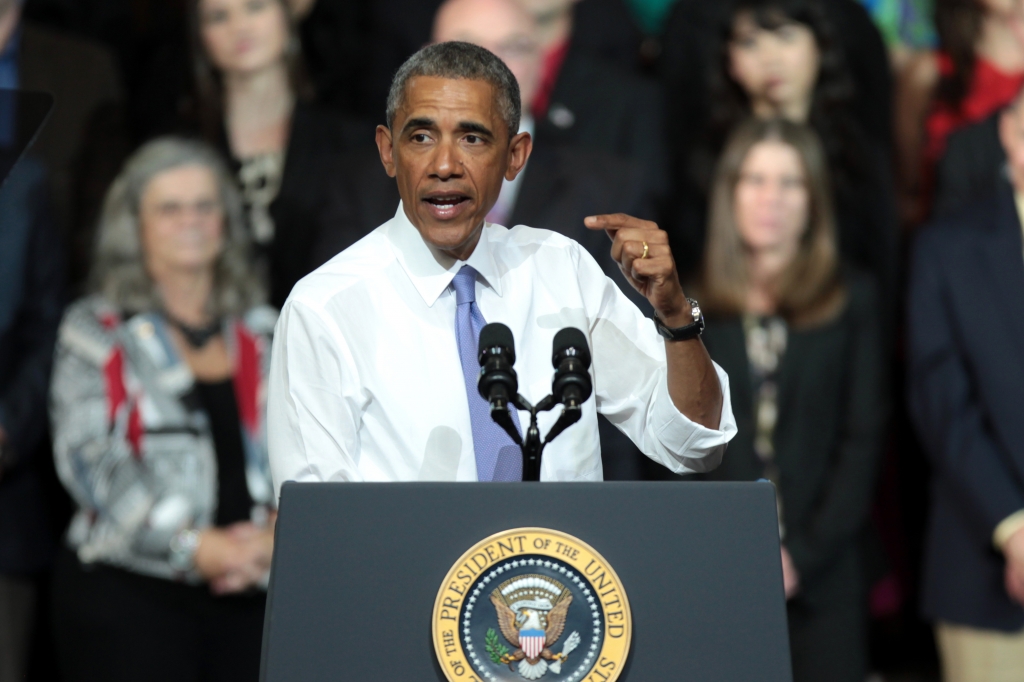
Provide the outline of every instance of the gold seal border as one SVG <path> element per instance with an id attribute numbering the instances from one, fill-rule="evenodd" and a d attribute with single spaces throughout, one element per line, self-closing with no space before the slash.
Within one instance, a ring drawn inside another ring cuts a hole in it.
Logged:
<path id="1" fill-rule="evenodd" d="M 602 555 L 585 542 L 565 532 L 541 527 L 522 527 L 496 533 L 480 541 L 464 553 L 445 576 L 435 601 L 431 627 L 435 652 L 442 670 L 449 682 L 485 682 L 475 672 L 463 650 L 459 634 L 462 606 L 471 586 L 482 573 L 499 563 L 516 556 L 535 555 L 549 556 L 574 567 L 589 585 L 602 605 L 605 635 L 602 648 L 588 672 L 580 678 L 580 682 L 614 682 L 622 672 L 630 650 L 632 631 L 632 618 L 627 596 L 618 575 Z M 474 560 L 481 555 L 488 561 L 482 566 Z M 486 550 L 493 546 L 499 557 L 495 558 Z M 598 565 L 588 575 L 587 571 L 595 560 Z M 466 579 L 460 578 L 460 572 L 468 568 Z M 617 638 L 609 635 L 615 629 L 621 633 Z M 540 546 L 535 544 L 538 539 L 549 541 Z M 514 550 L 503 554 L 510 547 Z"/>

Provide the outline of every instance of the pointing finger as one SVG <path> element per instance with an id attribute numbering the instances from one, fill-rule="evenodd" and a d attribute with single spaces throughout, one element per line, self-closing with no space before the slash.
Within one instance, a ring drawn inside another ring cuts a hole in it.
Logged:
<path id="1" fill-rule="evenodd" d="M 584 221 L 585 226 L 590 229 L 603 229 L 612 232 L 624 228 L 657 229 L 657 225 L 652 222 L 643 220 L 621 213 L 615 214 L 606 214 L 586 217 Z"/>

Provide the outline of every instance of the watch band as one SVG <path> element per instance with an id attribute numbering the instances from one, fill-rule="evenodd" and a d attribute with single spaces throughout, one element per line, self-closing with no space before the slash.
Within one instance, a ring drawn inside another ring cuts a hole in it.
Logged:
<path id="1" fill-rule="evenodd" d="M 681 341 L 688 340 L 699 337 L 704 330 L 705 324 L 703 316 L 697 301 L 693 299 L 686 298 L 691 307 L 692 323 L 681 327 L 673 328 L 666 326 L 656 313 L 653 318 L 658 333 L 665 338 L 672 341 Z"/>

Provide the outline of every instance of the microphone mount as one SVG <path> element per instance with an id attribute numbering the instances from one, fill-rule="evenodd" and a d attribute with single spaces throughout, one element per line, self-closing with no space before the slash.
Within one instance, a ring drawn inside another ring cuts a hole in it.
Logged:
<path id="1" fill-rule="evenodd" d="M 590 356 L 585 336 L 578 329 L 566 328 L 555 334 L 553 364 L 556 369 L 552 384 L 553 393 L 545 397 L 535 405 L 517 392 L 518 384 L 514 371 L 509 364 L 500 365 L 494 358 L 499 356 L 498 349 L 485 347 L 481 333 L 481 374 L 479 383 L 481 393 L 490 403 L 492 420 L 500 426 L 523 451 L 523 481 L 539 481 L 543 450 L 550 442 L 582 417 L 582 406 L 593 391 L 589 374 Z M 564 406 L 562 412 L 545 437 L 541 437 L 537 417 L 539 413 L 553 410 L 559 403 Z M 509 404 L 530 414 L 529 425 L 523 436 L 519 434 L 508 408 Z M 505 359 L 514 362 L 514 351 L 508 342 Z M 502 390 L 491 390 L 498 384 Z"/>
<path id="2" fill-rule="evenodd" d="M 582 408 L 580 404 L 566 405 L 558 419 L 548 432 L 546 437 L 542 439 L 538 426 L 537 415 L 542 412 L 549 411 L 559 404 L 553 395 L 549 395 L 535 405 L 531 403 L 519 393 L 509 402 L 519 410 L 530 412 L 530 422 L 524 437 L 520 436 L 506 405 L 491 404 L 491 417 L 521 448 L 523 455 L 523 481 L 540 481 L 541 458 L 544 447 L 567 428 L 582 418 Z"/>

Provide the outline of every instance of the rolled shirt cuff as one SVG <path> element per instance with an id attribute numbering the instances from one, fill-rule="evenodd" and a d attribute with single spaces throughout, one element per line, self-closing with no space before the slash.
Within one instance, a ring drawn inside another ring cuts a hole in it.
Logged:
<path id="1" fill-rule="evenodd" d="M 689 469 L 700 472 L 714 469 L 718 465 L 725 446 L 738 432 L 732 409 L 728 374 L 713 362 L 721 387 L 723 399 L 722 412 L 718 429 L 711 429 L 694 422 L 677 409 L 668 391 L 667 375 L 660 378 L 650 418 L 652 430 L 661 444 L 674 454 L 674 458 Z M 709 456 L 712 461 L 699 462 Z"/>
<path id="2" fill-rule="evenodd" d="M 993 543 L 999 551 L 1003 551 L 1007 542 L 1018 531 L 1024 528 L 1024 510 L 1012 514 L 997 525 L 993 534 Z"/>

